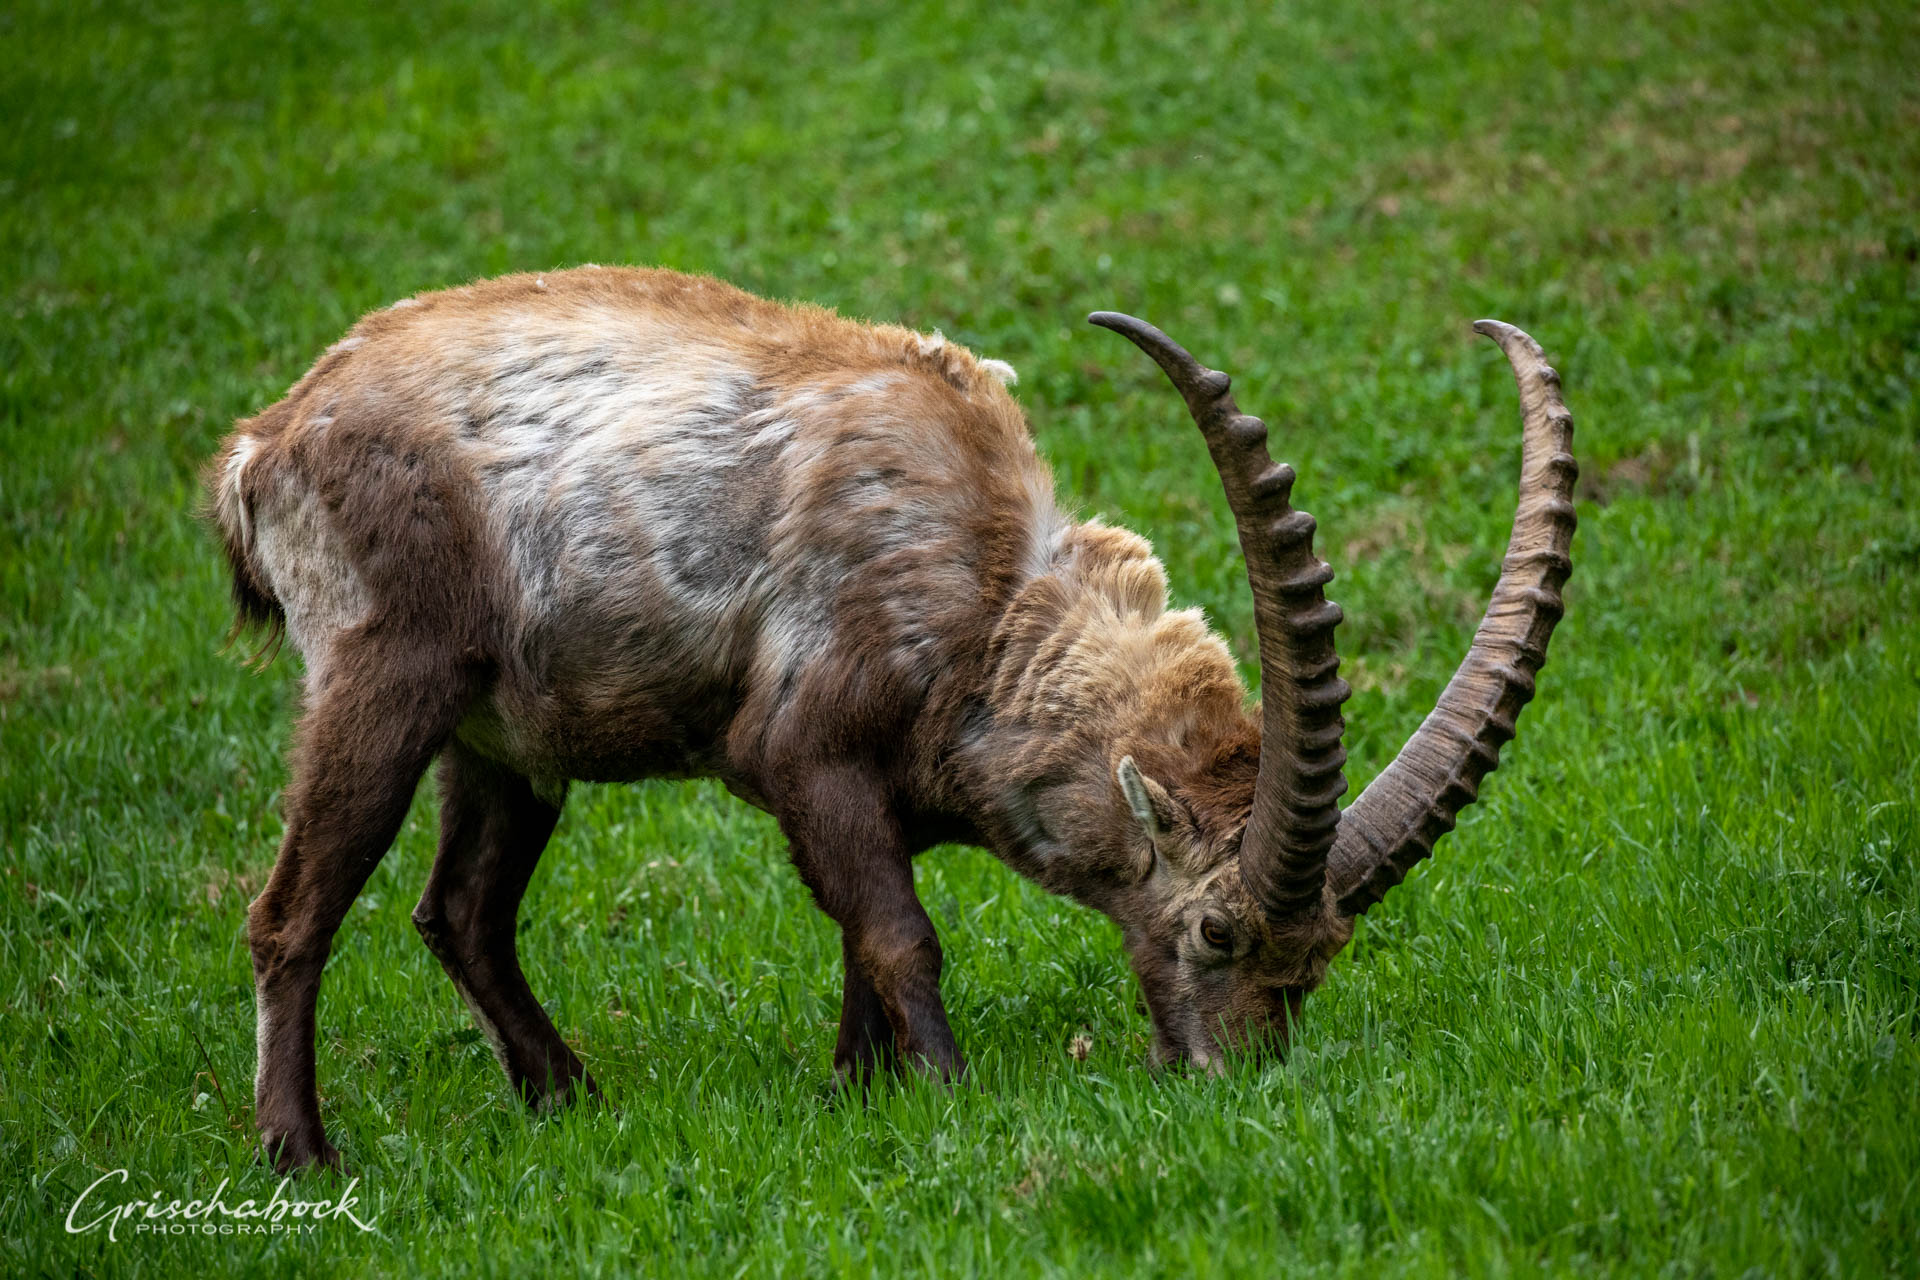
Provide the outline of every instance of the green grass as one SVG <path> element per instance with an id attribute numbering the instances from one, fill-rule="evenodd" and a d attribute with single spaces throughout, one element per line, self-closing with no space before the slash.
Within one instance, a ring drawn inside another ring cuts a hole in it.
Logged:
<path id="1" fill-rule="evenodd" d="M 1920 20 L 1910 6 L 1390 4 L 1361 19 L 1327 1 L 1224 18 L 1203 7 L 632 9 L 487 6 L 96 5 L 76 0 L 0 12 L 0 1029 L 0 1272 L 19 1273 L 869 1273 L 1853 1275 L 1920 1272 L 1920 446 Z M 272 859 L 296 662 L 253 677 L 216 651 L 229 615 L 216 551 L 193 517 L 196 469 L 232 419 L 270 403 L 365 308 L 481 275 L 586 262 L 661 263 L 946 333 L 1009 362 L 1065 500 L 1152 536 L 1176 585 L 1250 654 L 1252 618 L 1217 483 L 1172 394 L 1137 352 L 1080 320 L 1097 306 L 1143 313 L 1234 374 L 1245 406 L 1268 417 L 1339 575 L 1355 784 L 1375 773 L 1435 698 L 1487 595 L 1511 510 L 1518 436 L 1506 367 L 1467 324 L 1488 313 L 1532 330 L 1563 372 L 1584 470 L 1569 615 L 1509 762 L 1436 857 L 1360 926 L 1286 1066 L 1219 1079 L 1155 1078 L 1115 930 L 970 850 L 936 850 L 917 873 L 948 952 L 947 1001 L 979 1088 L 890 1088 L 867 1107 L 834 1104 L 828 1087 L 839 946 L 787 866 L 773 823 L 706 784 L 578 787 L 522 916 L 530 978 L 607 1091 L 607 1105 L 534 1120 L 508 1099 L 477 1031 L 407 920 L 433 848 L 427 797 L 343 929 L 321 1001 L 323 1114 L 356 1170 L 377 1234 L 108 1240 L 61 1229 L 73 1196 L 107 1169 L 130 1168 L 133 1192 L 271 1188 L 248 1148 L 253 1019 L 243 909 Z"/>

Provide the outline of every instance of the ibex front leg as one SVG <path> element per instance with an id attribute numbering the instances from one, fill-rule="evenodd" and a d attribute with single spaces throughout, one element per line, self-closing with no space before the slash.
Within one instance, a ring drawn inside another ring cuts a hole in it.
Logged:
<path id="1" fill-rule="evenodd" d="M 933 927 L 914 890 L 909 852 L 880 780 L 857 766 L 817 769 L 786 795 L 780 817 L 795 863 L 821 908 L 841 926 L 848 974 L 835 1066 L 845 1075 L 860 1078 L 894 1058 L 941 1078 L 953 1078 L 965 1070 L 938 991 L 942 952 Z"/>
<path id="2" fill-rule="evenodd" d="M 884 1005 L 859 960 L 850 936 L 843 934 L 843 957 L 844 977 L 843 1000 L 834 1059 L 837 1072 L 844 1080 L 863 1086 L 880 1072 L 897 1070 L 899 1058 L 894 1030 Z"/>

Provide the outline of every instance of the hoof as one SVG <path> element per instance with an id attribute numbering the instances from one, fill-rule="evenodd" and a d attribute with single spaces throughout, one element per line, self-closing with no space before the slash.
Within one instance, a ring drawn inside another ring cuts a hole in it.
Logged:
<path id="1" fill-rule="evenodd" d="M 523 1102 L 537 1115 L 550 1115 L 574 1106 L 601 1102 L 602 1098 L 600 1088 L 590 1074 L 582 1070 L 579 1075 L 560 1079 L 558 1083 L 544 1085 L 535 1083 L 532 1077 L 521 1079 L 516 1089 Z"/>
<path id="2" fill-rule="evenodd" d="M 338 1172 L 344 1170 L 344 1163 L 338 1150 L 317 1131 L 310 1134 L 295 1132 L 280 1134 L 262 1133 L 261 1138 L 263 1155 L 277 1173 L 290 1174 L 312 1169 L 323 1168 Z"/>

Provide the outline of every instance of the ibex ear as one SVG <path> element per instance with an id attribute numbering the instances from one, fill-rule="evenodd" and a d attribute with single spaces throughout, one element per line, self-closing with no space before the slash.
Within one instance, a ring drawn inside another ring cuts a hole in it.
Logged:
<path id="1" fill-rule="evenodd" d="M 1130 755 L 1121 759 L 1116 770 L 1116 778 L 1133 815 L 1150 837 L 1157 839 L 1170 828 L 1175 810 L 1172 797 L 1161 784 L 1142 774 Z"/>

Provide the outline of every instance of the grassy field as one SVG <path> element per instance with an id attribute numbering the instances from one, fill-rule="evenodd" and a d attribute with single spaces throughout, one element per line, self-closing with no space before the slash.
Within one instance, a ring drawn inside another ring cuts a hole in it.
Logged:
<path id="1" fill-rule="evenodd" d="M 1228 17 L 1197 6 L 636 8 L 484 6 L 100 5 L 32 1 L 0 12 L 0 1262 L 5 1274 L 688 1273 L 1912 1275 L 1920 1271 L 1920 265 L 1920 19 L 1910 6 L 1388 4 L 1361 20 L 1325 1 Z M 216 549 L 193 517 L 197 468 L 232 419 L 270 403 L 362 311 L 425 288 L 588 261 L 666 264 L 945 333 L 1008 362 L 1065 500 L 1151 536 L 1176 586 L 1251 654 L 1251 611 L 1219 488 L 1175 398 L 1138 353 L 1080 320 L 1098 306 L 1147 315 L 1235 374 L 1243 405 L 1268 417 L 1339 576 L 1355 784 L 1374 774 L 1433 702 L 1486 598 L 1510 514 L 1519 440 L 1509 373 L 1468 323 L 1487 313 L 1528 327 L 1563 372 L 1584 470 L 1569 615 L 1509 762 L 1434 861 L 1363 922 L 1285 1067 L 1157 1079 L 1115 930 L 967 849 L 935 851 L 917 874 L 949 955 L 945 994 L 979 1088 L 890 1087 L 866 1106 L 835 1104 L 829 1086 L 839 944 L 789 869 L 773 822 L 706 783 L 577 788 L 522 915 L 530 979 L 609 1094 L 606 1105 L 534 1120 L 508 1098 L 479 1033 L 407 920 L 433 848 L 427 795 L 340 935 L 320 1007 L 323 1108 L 375 1231 L 335 1221 L 298 1238 L 69 1236 L 67 1206 L 103 1172 L 130 1169 L 126 1194 L 269 1193 L 249 1145 L 254 1026 L 243 912 L 272 859 L 296 660 L 252 676 L 217 649 L 229 615 Z"/>

